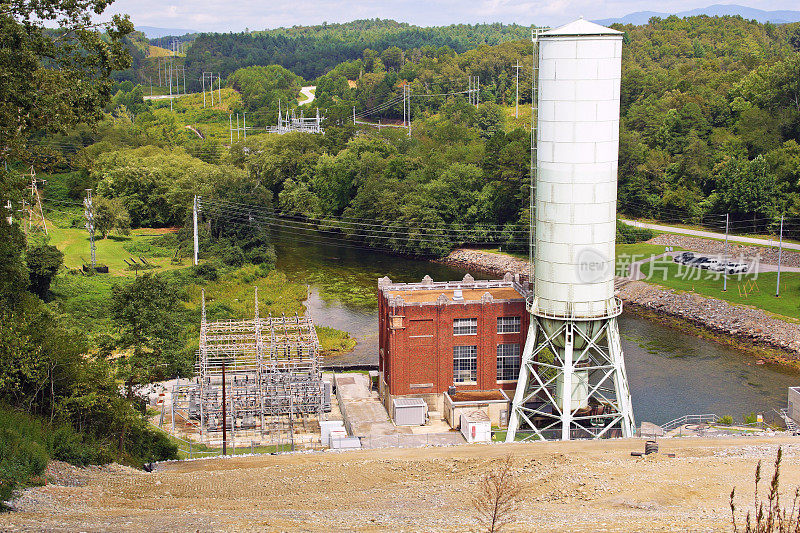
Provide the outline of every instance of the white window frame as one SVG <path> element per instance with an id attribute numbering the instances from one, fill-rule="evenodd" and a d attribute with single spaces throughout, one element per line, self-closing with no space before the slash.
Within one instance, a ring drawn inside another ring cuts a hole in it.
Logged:
<path id="1" fill-rule="evenodd" d="M 453 318 L 453 336 L 472 335 L 477 335 L 477 318 Z M 457 328 L 468 328 L 468 332 L 461 332 L 457 331 Z M 467 322 L 467 324 L 462 324 L 463 322 Z"/>
<path id="2" fill-rule="evenodd" d="M 477 345 L 460 345 L 453 347 L 453 384 L 477 384 Z M 460 373 L 470 371 L 470 380 L 459 380 Z M 463 364 L 459 366 L 459 362 L 466 362 L 469 368 L 463 368 Z M 469 349 L 469 354 L 465 356 L 462 352 L 465 349 Z"/>
<path id="3" fill-rule="evenodd" d="M 503 316 L 501 317 L 497 317 L 497 334 L 516 334 L 521 332 L 521 316 Z M 512 331 L 503 331 L 502 329 L 508 327 L 508 324 L 504 322 L 501 326 L 501 321 L 508 320 L 510 319 L 512 321 L 512 325 L 515 318 L 516 322 L 516 330 Z"/>
<path id="4" fill-rule="evenodd" d="M 521 364 L 521 347 L 519 343 L 505 343 L 503 344 L 497 344 L 496 350 L 497 360 L 497 383 L 508 383 L 517 381 Z M 506 379 L 507 376 L 501 376 L 501 372 L 507 369 L 505 362 L 510 359 L 516 359 L 516 376 L 512 379 Z M 506 347 L 516 347 L 516 354 L 510 355 L 506 353 L 501 354 L 501 346 L 505 353 Z M 504 364 L 500 364 L 502 360 Z"/>

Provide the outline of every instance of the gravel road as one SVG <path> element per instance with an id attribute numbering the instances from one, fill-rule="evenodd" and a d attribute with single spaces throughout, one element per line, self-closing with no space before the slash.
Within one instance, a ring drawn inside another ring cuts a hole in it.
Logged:
<path id="1" fill-rule="evenodd" d="M 63 472 L 59 483 L 31 489 L 15 504 L 19 511 L 0 515 L 0 530 L 95 531 L 465 531 L 477 529 L 471 502 L 482 475 L 511 453 L 523 492 L 522 507 L 509 531 L 730 531 L 728 500 L 732 487 L 737 486 L 737 503 L 743 511 L 751 502 L 755 462 L 764 460 L 767 480 L 778 445 L 785 447 L 781 488 L 786 498 L 800 482 L 800 437 L 736 437 L 721 439 L 663 439 L 658 442 L 662 453 L 636 459 L 629 454 L 645 448 L 642 440 L 616 440 L 589 442 L 474 445 L 420 449 L 387 449 L 189 461 L 164 465 L 151 475 L 119 467 L 96 468 L 78 475 L 80 483 L 72 483 Z M 677 454 L 669 459 L 664 452 Z"/>

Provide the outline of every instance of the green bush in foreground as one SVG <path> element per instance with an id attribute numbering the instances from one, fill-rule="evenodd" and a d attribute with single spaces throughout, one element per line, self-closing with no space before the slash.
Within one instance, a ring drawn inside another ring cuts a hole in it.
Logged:
<path id="1" fill-rule="evenodd" d="M 46 448 L 47 442 L 45 430 L 41 422 L 27 415 L 10 410 L 0 408 L 0 509 L 3 509 L 3 502 L 8 501 L 13 495 L 15 490 L 26 484 L 35 484 L 42 481 L 39 478 L 47 465 L 49 458 Z"/>

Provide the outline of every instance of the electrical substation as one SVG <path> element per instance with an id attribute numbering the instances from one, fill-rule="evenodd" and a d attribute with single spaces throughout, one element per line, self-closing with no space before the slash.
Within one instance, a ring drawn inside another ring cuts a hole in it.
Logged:
<path id="1" fill-rule="evenodd" d="M 206 321 L 205 294 L 202 298 L 200 339 L 196 365 L 196 378 L 187 383 L 178 382 L 173 388 L 171 409 L 173 430 L 180 429 L 179 433 L 194 434 L 204 443 L 243 440 L 248 443 L 256 440 L 261 444 L 292 449 L 312 440 L 319 431 L 319 423 L 325 410 L 330 408 L 330 392 L 322 382 L 320 345 L 311 317 L 260 317 L 258 307 L 258 293 L 256 288 L 253 320 L 238 320 Z"/>

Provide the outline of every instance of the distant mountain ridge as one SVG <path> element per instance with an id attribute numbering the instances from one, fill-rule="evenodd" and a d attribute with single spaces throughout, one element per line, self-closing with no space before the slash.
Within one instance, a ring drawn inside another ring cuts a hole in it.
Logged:
<path id="1" fill-rule="evenodd" d="M 166 28 L 147 26 L 135 26 L 136 30 L 144 33 L 148 39 L 152 39 L 169 36 L 181 36 L 186 34 L 199 33 L 197 30 L 176 28 Z"/>
<path id="2" fill-rule="evenodd" d="M 800 22 L 800 11 L 784 10 L 769 11 L 733 4 L 729 5 L 715 4 L 708 7 L 673 13 L 646 11 L 632 13 L 622 17 L 597 20 L 593 21 L 604 26 L 615 23 L 641 25 L 647 23 L 651 17 L 658 17 L 665 18 L 671 15 L 675 15 L 682 18 L 701 15 L 716 16 L 732 16 L 739 15 L 748 20 L 754 19 L 761 23 L 771 22 L 777 24 Z"/>

